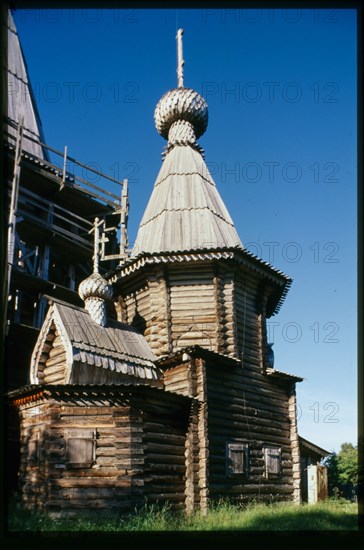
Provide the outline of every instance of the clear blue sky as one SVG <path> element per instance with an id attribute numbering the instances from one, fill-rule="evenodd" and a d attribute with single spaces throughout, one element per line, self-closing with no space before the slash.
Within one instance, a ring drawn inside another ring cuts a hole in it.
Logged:
<path id="1" fill-rule="evenodd" d="M 91 162 L 110 175 L 129 178 L 131 202 L 129 236 L 133 240 L 161 164 L 161 153 L 165 142 L 155 131 L 153 118 L 154 108 L 163 93 L 176 86 L 175 34 L 178 27 L 184 27 L 185 84 L 203 94 L 209 106 L 209 127 L 200 141 L 206 152 L 206 161 L 245 246 L 293 278 L 294 282 L 280 313 L 269 321 L 270 340 L 274 342 L 275 368 L 305 377 L 305 381 L 297 385 L 299 433 L 328 450 L 338 450 L 343 441 L 356 442 L 357 413 L 356 294 L 357 283 L 356 146 L 356 17 L 354 10 L 248 10 L 244 9 L 180 10 L 65 10 L 18 10 L 14 16 L 25 54 L 42 121 L 47 143 L 60 150 L 67 144 L 69 154 L 85 163 Z"/>

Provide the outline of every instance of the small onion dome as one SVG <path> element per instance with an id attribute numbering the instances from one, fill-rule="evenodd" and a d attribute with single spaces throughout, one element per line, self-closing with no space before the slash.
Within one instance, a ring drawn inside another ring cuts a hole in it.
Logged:
<path id="1" fill-rule="evenodd" d="M 199 138 L 206 130 L 208 122 L 208 107 L 204 98 L 195 91 L 189 88 L 181 88 L 173 89 L 164 94 L 156 106 L 154 116 L 156 128 L 160 135 L 166 139 L 168 139 L 169 130 L 173 123 L 179 120 L 184 120 L 188 122 L 192 125 L 196 138 Z"/>
<path id="2" fill-rule="evenodd" d="M 89 298 L 99 298 L 103 300 L 111 300 L 113 296 L 113 288 L 99 273 L 95 272 L 81 282 L 79 286 L 78 292 L 82 300 L 86 300 Z"/>

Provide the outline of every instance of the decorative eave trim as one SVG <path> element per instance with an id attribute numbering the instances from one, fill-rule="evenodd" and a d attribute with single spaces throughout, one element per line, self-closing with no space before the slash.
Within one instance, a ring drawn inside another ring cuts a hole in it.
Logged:
<path id="1" fill-rule="evenodd" d="M 66 362 L 65 383 L 69 382 L 72 370 L 73 362 L 73 351 L 72 344 L 67 334 L 67 331 L 63 324 L 61 317 L 57 309 L 56 303 L 53 303 L 49 309 L 46 317 L 41 329 L 35 346 L 31 357 L 30 368 L 30 380 L 31 384 L 39 384 L 38 371 L 38 365 L 45 341 L 52 324 L 54 323 L 59 333 L 61 339 L 66 351 Z"/>
<path id="2" fill-rule="evenodd" d="M 11 405 L 17 408 L 19 408 L 23 406 L 40 404 L 38 403 L 44 400 L 44 388 L 40 385 L 28 385 L 8 393 L 6 396 Z"/>
<path id="3" fill-rule="evenodd" d="M 53 305 L 54 311 L 54 322 L 59 332 L 62 341 L 65 347 L 66 351 L 66 365 L 65 380 L 65 384 L 69 383 L 72 373 L 73 361 L 74 363 L 73 354 L 73 348 L 72 343 L 69 338 L 66 327 L 64 325 L 56 304 Z"/>
<path id="4" fill-rule="evenodd" d="M 53 320 L 53 312 L 51 307 L 48 312 L 40 330 L 36 343 L 31 356 L 30 367 L 30 380 L 31 384 L 39 384 L 38 373 L 38 366 L 41 354 L 42 354 L 44 342 L 52 324 Z"/>
<path id="5" fill-rule="evenodd" d="M 107 397 L 115 398 L 117 400 L 127 399 L 131 397 L 141 397 L 149 395 L 155 397 L 165 396 L 166 398 L 178 403 L 187 405 L 195 400 L 191 397 L 160 388 L 141 383 L 137 384 L 110 385 L 90 384 L 81 385 L 65 384 L 50 384 L 46 385 L 34 384 L 27 385 L 7 393 L 6 396 L 8 401 L 12 406 L 19 407 L 31 404 L 35 405 L 48 399 L 92 398 Z"/>
<path id="6" fill-rule="evenodd" d="M 126 277 L 143 268 L 150 265 L 205 261 L 218 260 L 231 260 L 247 267 L 252 271 L 258 273 L 265 278 L 280 286 L 282 290 L 275 306 L 270 315 L 275 315 L 279 311 L 292 284 L 292 279 L 257 256 L 247 250 L 237 247 L 235 248 L 207 249 L 192 251 L 178 251 L 158 254 L 144 253 L 129 259 L 124 263 L 108 274 L 104 277 L 111 283 L 115 283 L 121 278 Z"/>

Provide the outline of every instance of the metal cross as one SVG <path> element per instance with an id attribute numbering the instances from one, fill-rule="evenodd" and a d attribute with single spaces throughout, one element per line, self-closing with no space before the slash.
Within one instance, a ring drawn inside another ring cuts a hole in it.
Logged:
<path id="1" fill-rule="evenodd" d="M 183 48 L 182 37 L 184 30 L 180 28 L 177 32 L 176 41 L 177 39 L 177 75 L 178 85 L 179 89 L 184 87 L 184 81 L 183 68 L 185 61 L 184 63 L 183 54 Z"/>

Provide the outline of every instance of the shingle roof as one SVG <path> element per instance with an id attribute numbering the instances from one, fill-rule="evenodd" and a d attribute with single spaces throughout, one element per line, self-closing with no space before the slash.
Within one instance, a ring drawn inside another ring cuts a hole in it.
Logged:
<path id="1" fill-rule="evenodd" d="M 71 378 L 72 363 L 79 362 L 94 367 L 99 367 L 110 371 L 143 379 L 158 380 L 159 372 L 154 364 L 156 358 L 143 336 L 130 326 L 113 320 L 109 320 L 107 326 L 103 327 L 94 322 L 86 310 L 54 300 L 45 320 L 33 353 L 31 370 L 32 374 L 32 382 L 37 382 L 37 362 L 50 326 L 53 321 L 59 330 L 69 352 L 69 370 L 66 381 Z"/>
<path id="2" fill-rule="evenodd" d="M 176 145 L 167 154 L 155 183 L 153 191 L 141 222 L 135 243 L 133 254 L 169 252 L 179 250 L 194 250 L 210 248 L 237 247 L 243 248 L 231 218 L 202 157 L 200 153 L 188 145 L 182 146 Z"/>
<path id="3" fill-rule="evenodd" d="M 96 355 L 101 355 L 111 354 L 123 360 L 128 360 L 132 359 L 136 364 L 142 364 L 152 366 L 156 358 L 143 336 L 130 326 L 110 319 L 106 327 L 102 327 L 93 321 L 89 314 L 85 309 L 59 303 L 55 303 L 72 344 L 74 348 L 77 348 L 81 354 L 82 350 L 89 351 Z"/>
<path id="4" fill-rule="evenodd" d="M 7 58 L 7 84 L 8 88 L 7 101 L 7 115 L 11 121 L 18 123 L 21 116 L 24 116 L 24 128 L 23 149 L 29 153 L 40 158 L 48 158 L 47 154 L 39 145 L 28 140 L 25 136 L 29 136 L 44 143 L 41 123 L 34 96 L 31 89 L 28 75 L 28 71 L 13 18 L 9 9 L 8 13 Z M 8 125 L 6 130 L 10 135 L 11 142 L 15 145 L 17 132 L 12 126 Z"/>

